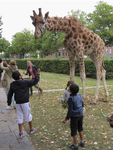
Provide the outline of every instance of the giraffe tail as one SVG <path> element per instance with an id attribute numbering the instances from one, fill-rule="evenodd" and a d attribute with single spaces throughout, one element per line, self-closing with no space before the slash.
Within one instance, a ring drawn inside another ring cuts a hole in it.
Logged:
<path id="1" fill-rule="evenodd" d="M 105 66 L 104 65 L 104 58 L 102 62 L 102 67 L 106 70 Z"/>

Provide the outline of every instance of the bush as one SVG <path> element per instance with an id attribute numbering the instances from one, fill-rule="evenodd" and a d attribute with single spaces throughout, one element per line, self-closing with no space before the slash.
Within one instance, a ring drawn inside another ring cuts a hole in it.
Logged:
<path id="1" fill-rule="evenodd" d="M 41 70 L 41 71 L 48 72 L 63 74 L 68 74 L 69 76 L 70 72 L 69 59 L 53 58 L 51 59 L 47 58 L 41 59 L 37 59 L 33 58 L 27 59 L 23 58 L 25 59 L 18 59 L 14 60 L 17 62 L 18 69 L 26 69 L 27 67 L 27 61 L 29 60 L 35 65 L 39 68 L 40 66 Z M 95 66 L 92 61 L 88 58 L 85 58 L 85 67 L 86 77 L 92 78 L 96 78 L 96 70 Z M 106 79 L 113 78 L 113 59 L 112 59 L 106 58 L 108 59 L 104 59 L 104 64 L 106 71 Z M 75 58 L 75 75 L 78 76 L 80 75 L 79 68 L 79 66 L 77 61 Z M 8 60 L 10 59 L 6 60 L 9 64 L 9 61 L 12 59 Z"/>

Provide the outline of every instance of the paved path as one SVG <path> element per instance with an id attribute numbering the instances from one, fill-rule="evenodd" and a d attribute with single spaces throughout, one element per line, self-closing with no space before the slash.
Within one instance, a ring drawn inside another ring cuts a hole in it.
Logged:
<path id="1" fill-rule="evenodd" d="M 22 139 L 18 139 L 18 133 L 19 135 L 18 128 L 17 119 L 16 110 L 6 110 L 6 105 L 7 105 L 6 101 L 7 101 L 5 92 L 3 88 L 0 88 L 0 150 L 35 150 L 35 148 L 32 142 L 29 140 L 27 132 L 23 129 L 23 131 L 24 137 Z"/>

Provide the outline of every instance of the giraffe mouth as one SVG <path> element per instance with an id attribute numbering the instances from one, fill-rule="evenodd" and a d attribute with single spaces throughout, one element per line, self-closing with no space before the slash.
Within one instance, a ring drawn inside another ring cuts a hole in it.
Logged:
<path id="1" fill-rule="evenodd" d="M 45 22 L 43 22 L 43 27 L 45 24 L 45 28 L 43 30 L 39 25 L 35 25 L 39 28 L 41 35 L 42 38 L 43 36 L 43 35 L 45 32 L 47 28 L 47 26 Z M 36 34 L 38 34 L 37 32 Z"/>
<path id="2" fill-rule="evenodd" d="M 39 25 L 35 25 L 40 29 L 41 37 L 43 37 L 44 31 Z M 38 34 L 38 33 L 37 32 L 37 34 Z"/>

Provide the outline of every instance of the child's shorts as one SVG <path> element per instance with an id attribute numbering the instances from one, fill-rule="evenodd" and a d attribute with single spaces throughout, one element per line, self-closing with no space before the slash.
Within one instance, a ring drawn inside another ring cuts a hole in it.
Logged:
<path id="1" fill-rule="evenodd" d="M 72 117 L 70 123 L 71 132 L 71 136 L 73 136 L 77 135 L 77 129 L 79 133 L 80 132 L 83 131 L 83 114 L 82 116 L 76 117 Z"/>
<path id="2" fill-rule="evenodd" d="M 22 124 L 23 122 L 23 117 L 25 117 L 25 121 L 28 122 L 32 121 L 32 117 L 31 113 L 30 102 L 26 103 L 20 104 L 16 104 L 17 116 L 18 120 L 18 124 Z"/>

